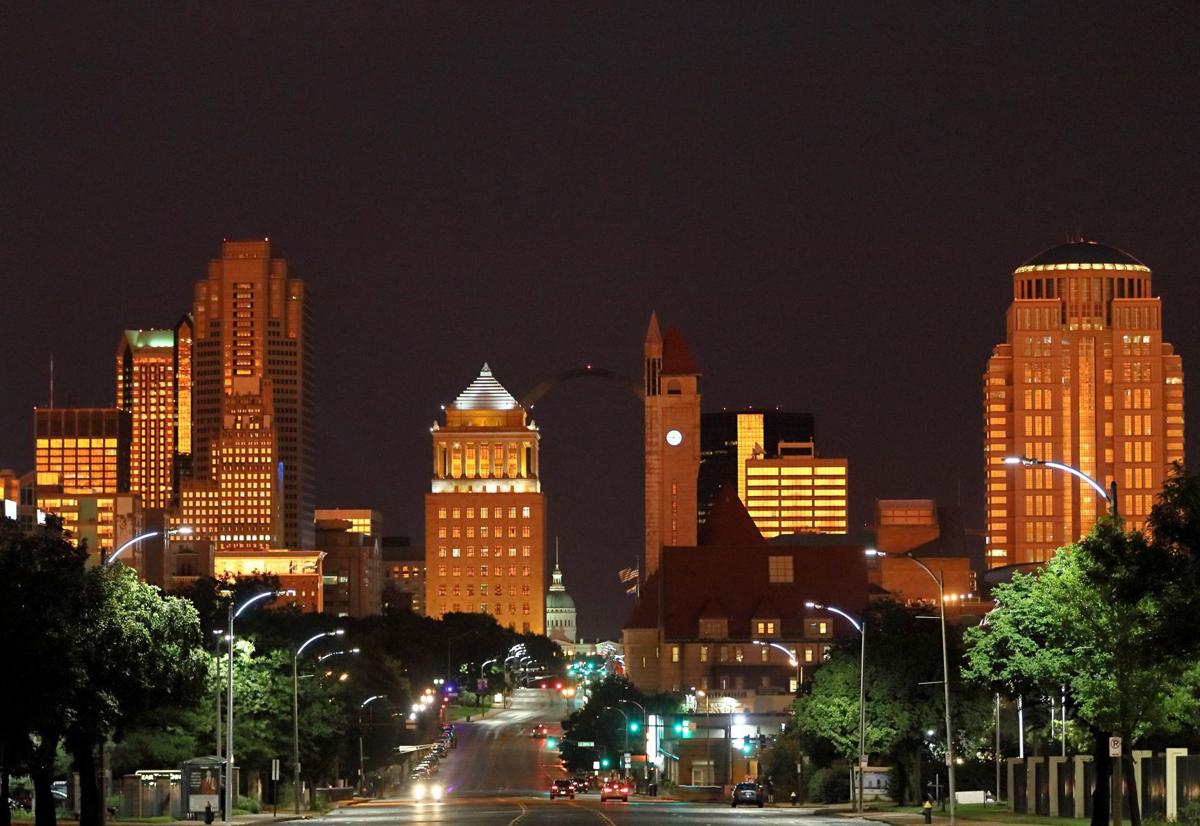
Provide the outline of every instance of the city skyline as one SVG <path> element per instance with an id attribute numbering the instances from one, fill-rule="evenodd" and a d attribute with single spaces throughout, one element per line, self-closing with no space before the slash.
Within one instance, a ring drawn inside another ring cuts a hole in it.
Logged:
<path id="1" fill-rule="evenodd" d="M 960 497 L 972 525 L 983 526 L 982 373 L 995 342 L 1002 341 L 1014 267 L 1076 234 L 1127 250 L 1151 267 L 1166 308 L 1163 333 L 1187 366 L 1200 357 L 1200 332 L 1188 327 L 1188 309 L 1200 304 L 1192 205 L 1200 180 L 1189 159 L 1198 114 L 1180 108 L 1198 68 L 1186 29 L 1172 17 L 1104 7 L 1085 16 L 1063 9 L 956 9 L 946 4 L 926 13 L 924 40 L 887 35 L 917 26 L 880 11 L 855 18 L 831 10 L 759 9 L 759 20 L 704 5 L 689 22 L 678 12 L 590 14 L 584 23 L 550 9 L 533 26 L 516 11 L 484 20 L 433 10 L 374 31 L 302 11 L 282 22 L 250 8 L 241 33 L 196 11 L 187 22 L 209 34 L 180 45 L 176 73 L 157 74 L 159 30 L 149 12 L 79 21 L 54 34 L 80 61 L 109 66 L 112 81 L 75 83 L 69 69 L 35 53 L 39 27 L 20 19 L 18 106 L 36 116 L 0 127 L 15 159 L 3 238 L 5 283 L 17 285 L 12 307 L 55 308 L 53 326 L 40 311 L 9 317 L 0 467 L 33 468 L 32 406 L 46 404 L 53 352 L 58 405 L 111 406 L 113 343 L 123 330 L 174 326 L 220 239 L 271 237 L 316 301 L 317 506 L 379 509 L 390 532 L 419 536 L 430 420 L 486 358 L 517 396 L 552 373 L 589 363 L 636 377 L 644 321 L 652 309 L 682 328 L 703 372 L 704 412 L 764 403 L 815 415 L 821 452 L 850 460 L 852 525 L 869 522 L 874 498 Z M 639 409 L 611 386 L 573 381 L 543 399 L 533 413 L 544 433 L 549 537 L 558 534 L 584 637 L 613 632 L 623 616 L 601 617 L 590 606 L 623 599 L 615 574 L 642 547 Z M 248 57 L 246 33 L 272 26 L 283 43 L 357 44 L 355 51 L 388 56 L 382 73 L 329 53 L 320 73 L 285 45 Z M 264 70 L 282 60 L 290 78 L 331 114 L 317 118 Z M 238 124 L 239 141 L 214 141 L 209 123 Z M 1185 385 L 1185 409 L 1197 409 L 1195 382 Z M 113 192 L 123 204 L 123 220 L 110 213 Z"/>

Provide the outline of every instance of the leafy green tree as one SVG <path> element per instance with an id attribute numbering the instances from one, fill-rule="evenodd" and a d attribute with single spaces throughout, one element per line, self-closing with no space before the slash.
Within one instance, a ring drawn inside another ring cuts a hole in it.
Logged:
<path id="1" fill-rule="evenodd" d="M 1124 738 L 1123 764 L 1132 777 L 1131 745 L 1153 732 L 1172 732 L 1196 712 L 1196 638 L 1186 630 L 1200 612 L 1200 594 L 1194 588 L 1196 523 L 1200 521 L 1200 497 L 1196 496 L 1197 480 L 1176 476 L 1168 485 L 1150 520 L 1152 527 L 1163 527 L 1151 542 L 1140 532 L 1125 533 L 1118 518 L 1103 517 L 1084 541 L 1060 550 L 1036 575 L 1015 575 L 1010 583 L 994 589 L 997 606 L 988 616 L 986 625 L 970 633 L 967 675 L 1011 696 L 1067 689 L 1068 703 L 1076 719 L 1091 734 L 1097 781 L 1093 795 L 1093 824 L 1103 824 L 1108 811 L 1111 766 L 1106 743 L 1111 734 Z M 1141 818 L 1131 783 L 1129 806 L 1135 826 Z"/>
<path id="2" fill-rule="evenodd" d="M 588 702 L 562 722 L 564 738 L 561 747 L 564 762 L 570 771 L 590 770 L 593 762 L 601 753 L 611 758 L 624 752 L 626 741 L 630 744 L 631 751 L 641 751 L 639 744 L 643 742 L 641 733 L 626 738 L 626 717 L 605 707 L 612 707 L 624 711 L 630 722 L 641 721 L 641 711 L 631 701 L 642 704 L 648 714 L 668 715 L 677 713 L 682 708 L 681 697 L 673 694 L 645 695 L 625 678 L 611 677 L 594 686 Z M 580 740 L 596 742 L 595 748 L 580 748 L 574 744 Z"/>
<path id="3" fill-rule="evenodd" d="M 922 761 L 926 756 L 944 760 L 944 693 L 941 685 L 942 669 L 940 625 L 935 621 L 919 619 L 915 610 L 887 601 L 873 604 L 864 616 L 867 626 L 865 747 L 868 754 L 883 754 L 894 765 L 899 782 L 893 792 L 901 802 L 919 798 Z M 842 639 L 796 700 L 794 707 L 802 744 L 811 755 L 831 746 L 836 756 L 852 762 L 858 752 L 859 722 L 859 637 Z M 956 752 L 972 754 L 984 746 L 978 733 L 986 730 L 992 701 L 978 686 L 962 683 L 957 669 L 952 668 L 950 677 Z M 961 660 L 961 633 L 953 624 L 947 628 L 951 664 Z M 938 733 L 932 738 L 925 734 L 929 729 Z"/>

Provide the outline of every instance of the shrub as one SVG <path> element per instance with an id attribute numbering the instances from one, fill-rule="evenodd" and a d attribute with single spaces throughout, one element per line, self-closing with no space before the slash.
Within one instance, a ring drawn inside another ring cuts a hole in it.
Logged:
<path id="1" fill-rule="evenodd" d="M 850 793 L 848 772 L 840 769 L 828 768 L 821 768 L 812 773 L 808 781 L 808 799 L 814 802 L 825 803 L 836 803 L 848 801 Z"/>

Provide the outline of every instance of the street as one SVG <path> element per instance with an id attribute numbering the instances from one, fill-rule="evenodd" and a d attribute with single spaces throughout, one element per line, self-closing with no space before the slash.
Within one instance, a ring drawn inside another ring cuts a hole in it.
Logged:
<path id="1" fill-rule="evenodd" d="M 566 776 L 557 763 L 557 753 L 546 751 L 543 740 L 531 737 L 533 726 L 545 722 L 553 737 L 559 733 L 559 723 L 567 713 L 565 704 L 551 692 L 525 689 L 514 692 L 511 708 L 470 723 L 455 723 L 459 746 L 448 754 L 434 780 L 447 788 L 447 798 L 441 803 L 418 802 L 408 798 L 382 800 L 346 807 L 318 819 L 326 826 L 382 826 L 394 823 L 457 824 L 500 824 L 504 826 L 533 826 L 537 824 L 703 824 L 733 824 L 750 820 L 776 824 L 803 822 L 812 826 L 831 821 L 847 822 L 846 818 L 814 815 L 811 810 L 774 808 L 731 808 L 726 804 L 697 804 L 639 798 L 626 803 L 611 801 L 601 804 L 597 793 L 581 794 L 574 800 L 549 800 L 548 789 L 552 779 Z"/>

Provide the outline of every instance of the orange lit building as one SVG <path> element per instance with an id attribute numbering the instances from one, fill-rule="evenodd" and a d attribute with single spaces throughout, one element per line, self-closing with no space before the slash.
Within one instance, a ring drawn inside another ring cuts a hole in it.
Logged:
<path id="1" fill-rule="evenodd" d="M 167 508 L 173 497 L 177 423 L 176 418 L 175 335 L 173 330 L 153 329 L 149 330 L 127 330 L 122 334 L 117 351 L 117 407 L 130 413 L 132 428 L 130 447 L 130 491 L 140 496 L 144 507 L 155 509 Z"/>
<path id="2" fill-rule="evenodd" d="M 381 614 L 384 579 L 381 557 L 381 535 L 357 529 L 350 519 L 325 516 L 333 509 L 317 509 L 316 540 L 318 548 L 325 553 L 323 568 L 325 610 L 332 614 L 361 617 Z M 348 511 L 355 513 L 375 514 L 377 528 L 381 522 L 377 511 Z"/>
<path id="3" fill-rule="evenodd" d="M 367 534 L 374 537 L 382 537 L 382 516 L 380 512 L 369 509 L 319 508 L 315 510 L 315 522 L 334 520 L 343 520 L 350 523 L 349 530 L 356 533 Z"/>
<path id="4" fill-rule="evenodd" d="M 97 556 L 113 550 L 123 523 L 118 517 L 117 498 L 129 489 L 129 453 L 131 422 L 128 412 L 109 408 L 35 408 L 36 507 L 57 516 L 75 541 L 87 537 L 89 550 Z M 122 517 L 133 513 L 133 504 L 127 502 L 121 507 Z"/>
<path id="5" fill-rule="evenodd" d="M 435 619 L 449 612 L 475 612 L 493 615 L 499 623 L 521 631 L 544 633 L 544 534 L 545 514 L 538 469 L 539 431 L 516 400 L 495 378 L 486 363 L 478 376 L 445 411 L 445 423 L 436 422 L 432 428 L 433 460 L 431 491 L 425 498 L 426 576 L 426 612 Z"/>
<path id="6" fill-rule="evenodd" d="M 995 348 L 984 377 L 985 444 L 988 522 L 987 563 L 989 567 L 1040 562 L 1087 532 L 1107 505 L 1085 484 L 1071 475 L 1045 468 L 1005 465 L 1005 456 L 1024 456 L 1073 466 L 1108 488 L 1114 480 L 1119 486 L 1119 510 L 1129 528 L 1141 529 L 1172 461 L 1182 461 L 1184 444 L 1182 360 L 1162 338 L 1162 301 L 1152 293 L 1150 268 L 1122 250 L 1082 240 L 1045 250 L 1013 272 L 1013 300 L 1007 314 L 1007 341 Z"/>
<path id="7" fill-rule="evenodd" d="M 793 533 L 816 533 L 845 534 L 847 530 L 848 497 L 847 484 L 848 461 L 843 458 L 817 457 L 813 442 L 799 443 L 780 442 L 775 455 L 765 455 L 760 447 L 744 460 L 744 477 L 739 480 L 739 495 L 763 536 L 767 538 Z M 743 441 L 739 433 L 739 451 Z"/>
<path id="8" fill-rule="evenodd" d="M 645 537 L 643 578 L 657 571 L 662 546 L 691 546 L 696 544 L 701 423 L 700 415 L 699 370 L 679 329 L 669 325 L 664 336 L 660 330 L 656 314 L 652 314 L 644 342 L 644 421 Z"/>
<path id="9" fill-rule="evenodd" d="M 250 550 L 226 551 L 216 554 L 214 575 L 219 579 L 227 577 L 236 578 L 265 574 L 278 577 L 281 589 L 295 593 L 278 597 L 274 604 L 278 606 L 295 605 L 306 612 L 323 612 L 324 605 L 323 561 L 325 554 L 319 551 L 270 550 Z"/>
<path id="10" fill-rule="evenodd" d="M 211 482 L 226 486 L 217 476 L 217 442 L 228 427 L 228 408 L 247 380 L 255 380 L 270 405 L 261 412 L 274 420 L 276 464 L 271 467 L 270 478 L 277 487 L 281 514 L 268 545 L 310 549 L 314 542 L 314 444 L 310 306 L 303 281 L 287 277 L 287 261 L 272 256 L 270 241 L 229 241 L 222 243 L 221 258 L 210 262 L 207 277 L 195 285 L 191 410 L 192 414 L 192 477 L 200 485 Z M 235 506 L 237 499 L 218 503 L 224 511 Z"/>

